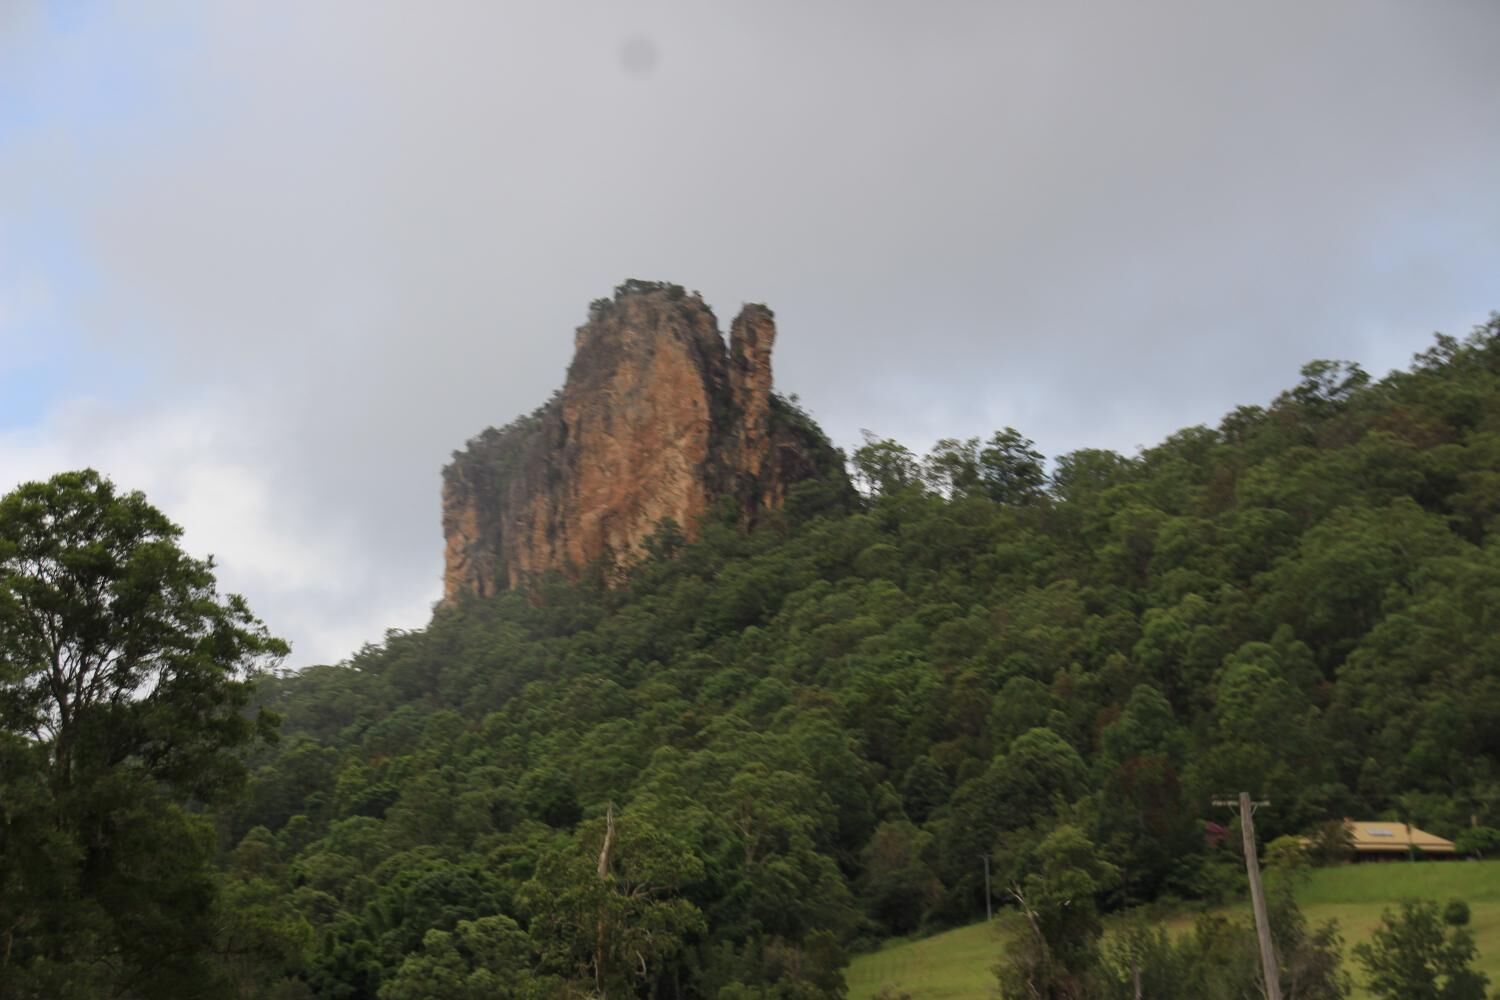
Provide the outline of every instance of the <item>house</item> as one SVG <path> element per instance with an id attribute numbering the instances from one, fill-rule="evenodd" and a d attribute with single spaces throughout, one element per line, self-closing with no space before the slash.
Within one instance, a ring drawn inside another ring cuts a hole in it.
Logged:
<path id="1" fill-rule="evenodd" d="M 1357 861 L 1402 860 L 1415 857 L 1450 858 L 1458 856 L 1454 843 L 1404 823 L 1375 821 L 1355 821 L 1345 819 L 1345 827 L 1349 835 L 1349 843 Z"/>

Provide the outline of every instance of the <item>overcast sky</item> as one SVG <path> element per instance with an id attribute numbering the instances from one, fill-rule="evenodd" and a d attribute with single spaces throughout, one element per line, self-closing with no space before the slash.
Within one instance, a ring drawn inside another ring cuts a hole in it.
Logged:
<path id="1" fill-rule="evenodd" d="M 766 301 L 779 317 L 776 375 L 845 447 L 866 427 L 924 451 L 937 437 L 979 435 L 1014 424 L 1051 456 L 1084 445 L 1131 451 L 1246 402 L 1266 402 L 1313 357 L 1356 359 L 1377 375 L 1407 362 L 1436 329 L 1461 335 L 1500 304 L 1500 5 L 1496 0 L 1092 3 L 713 0 L 665 3 L 346 0 L 179 3 L 0 0 L 0 488 L 88 463 L 147 495 L 186 528 L 189 549 L 218 558 L 221 579 L 296 647 L 290 665 L 339 660 L 389 628 L 422 626 L 440 590 L 439 468 L 470 435 L 537 406 L 559 385 L 588 302 L 628 277 L 670 280 L 701 291 L 726 324 L 743 301 Z"/>

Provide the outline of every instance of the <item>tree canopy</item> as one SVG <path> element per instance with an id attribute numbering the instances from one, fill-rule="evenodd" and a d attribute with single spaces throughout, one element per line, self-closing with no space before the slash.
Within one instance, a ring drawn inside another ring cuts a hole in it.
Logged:
<path id="1" fill-rule="evenodd" d="M 109 480 L 89 469 L 23 485 L 0 500 L 0 786 L 0 997 L 193 996 L 209 992 L 216 976 L 208 961 L 214 923 L 213 830 L 182 805 L 211 802 L 233 789 L 244 775 L 236 752 L 273 720 L 248 709 L 251 676 L 287 651 L 251 614 L 240 597 L 217 594 L 210 562 L 189 557 L 177 545 L 181 531 L 138 493 L 119 493 Z"/>

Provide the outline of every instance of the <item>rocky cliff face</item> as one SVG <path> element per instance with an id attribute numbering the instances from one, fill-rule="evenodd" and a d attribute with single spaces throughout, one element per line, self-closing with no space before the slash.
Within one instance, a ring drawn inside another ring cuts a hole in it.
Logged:
<path id="1" fill-rule="evenodd" d="M 712 311 L 696 296 L 670 285 L 630 281 L 592 307 L 590 321 L 577 330 L 574 357 L 563 389 L 546 406 L 501 430 L 487 429 L 456 454 L 443 473 L 443 524 L 446 541 L 445 601 L 469 594 L 488 596 L 547 570 L 575 572 L 602 559 L 619 568 L 642 556 L 644 542 L 669 518 L 691 539 L 709 508 L 722 498 L 731 497 L 747 525 L 784 502 L 788 487 L 804 478 L 844 476 L 839 457 L 812 423 L 772 393 L 771 354 L 776 334 L 772 313 L 763 306 L 746 306 L 733 322 L 727 351 Z"/>

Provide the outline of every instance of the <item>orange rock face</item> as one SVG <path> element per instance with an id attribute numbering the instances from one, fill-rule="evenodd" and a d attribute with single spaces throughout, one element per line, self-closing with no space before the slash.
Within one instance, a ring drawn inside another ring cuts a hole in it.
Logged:
<path id="1" fill-rule="evenodd" d="M 593 306 L 590 322 L 579 328 L 565 386 L 545 407 L 501 430 L 489 429 L 470 441 L 444 471 L 445 601 L 467 594 L 486 597 L 552 569 L 572 573 L 602 560 L 616 572 L 642 556 L 645 542 L 669 518 L 691 539 L 712 504 L 732 496 L 747 525 L 784 502 L 788 486 L 804 478 L 844 476 L 839 456 L 811 423 L 773 394 L 770 356 L 775 337 L 774 317 L 764 306 L 747 306 L 733 323 L 727 351 L 713 314 L 701 300 L 675 286 L 630 282 Z"/>

